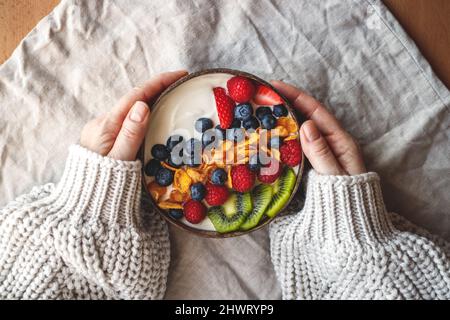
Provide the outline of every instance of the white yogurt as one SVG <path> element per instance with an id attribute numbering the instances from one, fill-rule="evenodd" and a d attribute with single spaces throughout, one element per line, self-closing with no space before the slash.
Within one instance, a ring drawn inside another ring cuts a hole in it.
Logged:
<path id="1" fill-rule="evenodd" d="M 155 144 L 165 144 L 170 135 L 179 134 L 187 140 L 193 137 L 195 132 L 194 125 L 196 120 L 203 117 L 211 119 L 215 125 L 219 124 L 213 90 L 214 87 L 221 87 L 226 88 L 227 81 L 234 76 L 227 74 L 218 73 L 199 76 L 189 80 L 179 86 L 163 98 L 159 102 L 152 111 L 149 127 L 146 137 L 146 146 L 148 151 Z"/>

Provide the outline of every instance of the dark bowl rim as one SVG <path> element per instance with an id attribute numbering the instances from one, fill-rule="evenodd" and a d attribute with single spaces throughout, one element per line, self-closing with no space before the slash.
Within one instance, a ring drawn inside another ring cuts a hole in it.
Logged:
<path id="1" fill-rule="evenodd" d="M 249 234 L 266 226 L 276 218 L 284 215 L 283 212 L 290 203 L 295 195 L 301 182 L 304 171 L 305 157 L 302 150 L 302 158 L 296 178 L 296 182 L 293 190 L 288 200 L 275 217 L 271 218 L 263 216 L 264 221 L 252 229 L 244 231 L 235 231 L 227 233 L 220 233 L 216 231 L 212 231 L 197 229 L 189 226 L 169 216 L 166 211 L 160 208 L 149 192 L 144 171 L 145 165 L 145 136 L 138 153 L 138 158 L 142 164 L 141 174 L 142 176 L 141 180 L 142 186 L 150 199 L 152 204 L 161 216 L 168 222 L 178 228 L 202 237 L 209 238 L 227 238 L 236 237 Z M 300 123 L 294 112 L 290 102 L 275 88 L 268 82 L 250 73 L 238 70 L 225 68 L 210 68 L 188 74 L 175 82 L 165 89 L 150 107 L 151 110 L 160 102 L 162 98 L 180 85 L 192 79 L 206 74 L 223 73 L 238 76 L 243 76 L 251 79 L 274 90 L 282 99 L 287 107 L 289 113 L 296 122 L 297 125 L 300 129 Z"/>

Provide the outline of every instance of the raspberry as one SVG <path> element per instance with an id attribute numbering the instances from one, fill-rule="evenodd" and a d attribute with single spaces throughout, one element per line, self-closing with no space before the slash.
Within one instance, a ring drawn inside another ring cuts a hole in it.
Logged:
<path id="1" fill-rule="evenodd" d="M 213 88 L 215 98 L 217 111 L 220 123 L 221 129 L 226 129 L 230 128 L 232 123 L 234 119 L 234 112 L 235 104 L 231 98 L 227 95 L 225 89 L 220 87 Z"/>
<path id="2" fill-rule="evenodd" d="M 266 184 L 270 184 L 276 181 L 281 174 L 282 168 L 281 164 L 273 158 L 269 166 L 266 166 L 262 168 L 261 169 L 258 173 L 258 177 L 257 175 L 259 181 Z"/>
<path id="3" fill-rule="evenodd" d="M 233 189 L 239 192 L 245 192 L 250 191 L 253 186 L 255 183 L 255 174 L 251 171 L 247 165 L 237 165 L 231 169 L 231 175 L 232 185 Z"/>
<path id="4" fill-rule="evenodd" d="M 302 158 L 301 147 L 298 141 L 296 140 L 290 140 L 288 141 L 287 141 L 280 147 L 281 161 L 287 165 L 291 167 L 295 167 L 296 166 L 300 163 Z"/>
<path id="5" fill-rule="evenodd" d="M 216 185 L 210 184 L 212 183 L 207 183 L 206 186 L 206 192 L 205 201 L 211 206 L 217 206 L 221 205 L 227 201 L 229 194 L 228 189 L 224 186 Z"/>
<path id="6" fill-rule="evenodd" d="M 251 80 L 244 77 L 238 76 L 234 76 L 236 77 L 231 78 L 227 83 L 228 92 L 230 96 L 235 102 L 240 103 L 244 103 L 250 101 L 253 97 L 255 92 L 255 88 Z"/>
<path id="7" fill-rule="evenodd" d="M 204 220 L 206 216 L 206 208 L 201 202 L 194 200 L 190 200 L 185 203 L 183 208 L 184 212 L 184 215 L 187 221 L 193 224 L 197 224 Z"/>

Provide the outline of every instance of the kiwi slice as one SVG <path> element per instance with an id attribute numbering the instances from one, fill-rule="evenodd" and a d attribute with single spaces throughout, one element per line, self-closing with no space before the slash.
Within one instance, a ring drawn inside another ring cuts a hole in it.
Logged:
<path id="1" fill-rule="evenodd" d="M 295 173 L 293 169 L 288 167 L 285 167 L 280 177 L 274 182 L 273 186 L 274 190 L 272 199 L 266 211 L 266 215 L 271 218 L 275 217 L 288 200 L 295 186 L 296 181 L 296 177 Z"/>
<path id="2" fill-rule="evenodd" d="M 262 217 L 267 207 L 271 201 L 273 193 L 273 189 L 271 185 L 261 184 L 255 187 L 252 191 L 251 196 L 252 194 L 253 204 L 254 208 L 245 221 L 240 227 L 241 230 L 248 230 L 253 228 L 258 224 Z"/>
<path id="3" fill-rule="evenodd" d="M 250 193 L 232 193 L 226 202 L 221 206 L 211 207 L 208 211 L 208 216 L 215 228 L 219 233 L 225 233 L 237 230 L 242 224 L 253 209 L 252 199 Z"/>

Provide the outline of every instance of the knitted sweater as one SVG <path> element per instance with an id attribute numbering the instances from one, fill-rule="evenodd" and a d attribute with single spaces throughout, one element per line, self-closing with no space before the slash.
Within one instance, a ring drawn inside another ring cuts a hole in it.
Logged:
<path id="1" fill-rule="evenodd" d="M 19 197 L 0 211 L 0 298 L 51 299 L 96 299 L 100 298 L 125 299 L 162 299 L 164 294 L 169 264 L 169 240 L 166 226 L 159 216 L 153 214 L 146 220 L 140 210 L 140 162 L 125 162 L 102 157 L 79 146 L 72 146 L 61 181 L 57 185 L 49 184 L 32 190 L 30 194 Z M 285 299 L 320 298 L 432 298 L 450 299 L 450 251 L 447 244 L 419 230 L 399 217 L 386 213 L 382 199 L 378 176 L 373 173 L 352 177 L 332 177 L 320 176 L 312 172 L 309 177 L 305 207 L 300 213 L 277 219 L 270 228 L 272 259 Z"/>
<path id="2" fill-rule="evenodd" d="M 312 171 L 308 176 L 307 191 L 304 208 L 299 214 L 283 217 L 274 221 L 270 229 L 272 261 L 281 286 L 284 299 L 450 299 L 450 245 L 418 228 L 399 216 L 386 211 L 382 196 L 378 174 L 370 173 L 353 176 L 321 176 Z"/>

